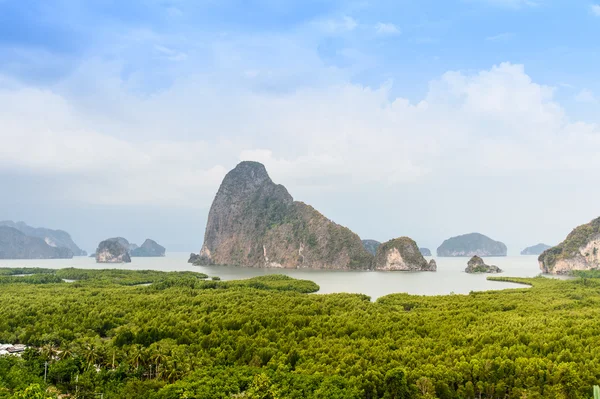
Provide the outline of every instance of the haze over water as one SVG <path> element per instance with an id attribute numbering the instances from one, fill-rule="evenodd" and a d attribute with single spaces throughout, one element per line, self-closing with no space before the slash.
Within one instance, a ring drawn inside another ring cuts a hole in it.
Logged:
<path id="1" fill-rule="evenodd" d="M 373 271 L 343 271 L 300 269 L 275 269 L 249 268 L 229 266 L 193 266 L 187 262 L 190 253 L 173 252 L 164 257 L 150 258 L 133 258 L 130 264 L 97 264 L 94 258 L 84 257 L 76 257 L 72 259 L 32 260 L 0 260 L 0 267 L 27 267 L 62 268 L 71 267 L 89 269 L 123 269 L 173 271 L 194 271 L 204 273 L 210 276 L 218 276 L 223 280 L 243 279 L 268 274 L 284 274 L 295 278 L 312 280 L 319 285 L 321 294 L 345 292 L 367 294 L 373 299 L 393 293 L 407 293 L 417 295 L 467 294 L 471 291 L 497 290 L 509 288 L 522 288 L 522 285 L 510 283 L 487 281 L 488 274 L 468 274 L 464 272 L 468 258 L 434 258 L 438 266 L 437 272 L 395 272 Z M 526 277 L 534 277 L 540 274 L 537 256 L 509 256 L 505 257 L 484 257 L 485 264 L 494 264 L 503 269 L 504 273 L 495 276 Z"/>

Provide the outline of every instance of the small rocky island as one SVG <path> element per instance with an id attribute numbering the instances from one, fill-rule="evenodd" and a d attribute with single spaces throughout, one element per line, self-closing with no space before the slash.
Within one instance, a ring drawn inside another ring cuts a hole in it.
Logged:
<path id="1" fill-rule="evenodd" d="M 386 242 L 382 244 L 377 248 L 377 252 L 373 262 L 373 269 L 385 271 L 437 271 L 436 261 L 432 260 L 428 263 L 424 258 L 419 249 L 415 241 L 407 237 L 401 237 Z"/>
<path id="2" fill-rule="evenodd" d="M 432 256 L 431 250 L 428 248 L 419 248 L 420 251 L 423 256 Z"/>
<path id="3" fill-rule="evenodd" d="M 198 265 L 234 265 L 250 267 L 305 268 L 328 269 L 369 269 L 374 256 L 365 249 L 359 236 L 347 228 L 331 221 L 309 205 L 294 200 L 285 187 L 274 183 L 269 176 L 264 166 L 260 163 L 246 161 L 239 164 L 225 176 L 212 204 L 208 217 L 204 241 L 200 254 L 191 256 L 190 261 Z"/>
<path id="4" fill-rule="evenodd" d="M 586 224 L 577 227 L 567 236 L 565 240 L 558 245 L 544 251 L 538 258 L 540 268 L 544 273 L 557 274 L 567 274 L 577 270 L 593 270 L 600 269 L 600 217 Z"/>
<path id="5" fill-rule="evenodd" d="M 95 254 L 96 262 L 99 263 L 130 263 L 131 261 L 129 250 L 129 242 L 125 239 L 121 237 L 107 239 L 101 242 L 98 247 Z"/>
<path id="6" fill-rule="evenodd" d="M 376 255 L 377 249 L 381 244 L 380 242 L 375 240 L 369 239 L 364 239 L 366 240 L 362 240 L 363 245 L 366 250 L 374 256 Z"/>
<path id="7" fill-rule="evenodd" d="M 437 255 L 441 257 L 461 257 L 484 256 L 507 256 L 507 248 L 505 244 L 501 242 L 492 240 L 491 238 L 479 233 L 471 233 L 450 238 L 444 241 L 441 246 L 437 248 Z"/>
<path id="8" fill-rule="evenodd" d="M 551 246 L 541 243 L 528 247 L 524 249 L 519 253 L 522 255 L 539 255 L 549 248 L 551 248 Z"/>
<path id="9" fill-rule="evenodd" d="M 467 273 L 502 273 L 502 270 L 498 266 L 485 264 L 482 258 L 478 256 L 473 256 L 468 262 L 465 271 Z"/>
<path id="10" fill-rule="evenodd" d="M 39 237 L 34 237 L 27 235 L 15 228 L 4 225 L 0 227 L 0 259 L 67 259 L 73 257 L 73 253 L 70 249 L 63 247 L 58 247 L 50 245 L 43 239 Z"/>
<path id="11" fill-rule="evenodd" d="M 132 250 L 130 252 L 131 257 L 164 257 L 166 249 L 155 241 L 150 239 L 146 239 L 143 244 L 139 247 Z"/>

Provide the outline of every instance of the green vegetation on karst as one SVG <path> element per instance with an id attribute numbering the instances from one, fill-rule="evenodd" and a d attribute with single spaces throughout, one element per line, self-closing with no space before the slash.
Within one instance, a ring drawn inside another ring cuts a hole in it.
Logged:
<path id="1" fill-rule="evenodd" d="M 600 233 L 600 217 L 599 217 L 586 224 L 581 225 L 572 230 L 568 235 L 563 242 L 556 246 L 546 250 L 539 256 L 538 260 L 546 265 L 550 271 L 553 269 L 556 262 L 559 260 L 572 257 L 579 254 L 579 249 L 587 244 L 590 239 L 599 235 Z"/>

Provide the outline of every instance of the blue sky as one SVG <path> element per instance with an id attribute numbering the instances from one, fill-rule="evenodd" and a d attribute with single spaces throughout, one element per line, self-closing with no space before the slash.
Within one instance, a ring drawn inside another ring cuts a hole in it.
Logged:
<path id="1" fill-rule="evenodd" d="M 514 0 L 408 1 L 189 1 L 185 0 L 71 1 L 0 0 L 0 134 L 5 144 L 0 153 L 0 181 L 15 195 L 1 200 L 0 219 L 23 219 L 31 224 L 66 228 L 89 250 L 106 236 L 124 235 L 136 242 L 152 235 L 174 250 L 198 250 L 209 205 L 223 175 L 243 158 L 263 161 L 275 180 L 286 185 L 295 197 L 310 203 L 335 220 L 352 228 L 364 238 L 386 239 L 405 234 L 434 249 L 447 236 L 478 230 L 508 243 L 513 252 L 539 241 L 558 242 L 572 227 L 599 215 L 591 199 L 600 192 L 587 183 L 597 176 L 600 114 L 600 5 L 587 1 Z M 546 214 L 565 208 L 575 189 L 582 204 L 545 227 Z M 499 211 L 487 212 L 484 201 L 492 201 Z M 468 195 L 475 186 L 482 197 Z"/>
<path id="2" fill-rule="evenodd" d="M 67 76 L 79 64 L 90 58 L 120 62 L 124 80 L 139 72 L 145 79 L 140 90 L 148 91 L 159 90 L 184 71 L 220 66 L 216 45 L 245 46 L 247 51 L 238 56 L 250 67 L 274 66 L 294 69 L 272 89 L 290 89 L 298 85 L 314 83 L 310 76 L 300 77 L 294 74 L 302 62 L 302 51 L 295 57 L 280 58 L 277 53 L 286 42 L 315 52 L 324 66 L 342 68 L 354 83 L 377 86 L 386 81 L 394 81 L 401 91 L 410 91 L 415 98 L 423 95 L 429 80 L 449 70 L 480 70 L 505 61 L 526 65 L 528 73 L 541 83 L 552 85 L 561 84 L 598 90 L 598 83 L 593 79 L 600 56 L 598 40 L 598 17 L 593 10 L 593 1 L 464 0 L 460 1 L 218 1 L 30 1 L 3 0 L 0 4 L 0 43 L 2 68 L 6 73 L 37 84 L 51 84 Z M 171 65 L 178 62 L 194 65 Z"/>

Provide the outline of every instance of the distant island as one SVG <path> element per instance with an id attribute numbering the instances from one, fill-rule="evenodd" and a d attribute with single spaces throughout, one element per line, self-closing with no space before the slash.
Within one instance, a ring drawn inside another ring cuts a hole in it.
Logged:
<path id="1" fill-rule="evenodd" d="M 551 246 L 541 243 L 528 247 L 522 250 L 520 254 L 523 255 L 539 255 L 549 248 L 551 248 Z"/>
<path id="2" fill-rule="evenodd" d="M 225 176 L 212 204 L 208 217 L 204 242 L 199 255 L 192 256 L 190 261 L 199 265 L 235 265 L 251 267 L 306 268 L 329 269 L 369 269 L 374 256 L 365 249 L 359 236 L 347 228 L 331 221 L 309 205 L 294 200 L 284 186 L 273 183 L 264 166 L 257 162 L 244 161 L 239 164 Z"/>
<path id="3" fill-rule="evenodd" d="M 129 242 L 125 239 L 121 237 L 117 237 L 115 238 L 110 238 L 101 242 L 100 243 L 95 253 L 96 263 L 131 263 L 131 258 L 129 254 Z"/>
<path id="4" fill-rule="evenodd" d="M 473 256 L 468 262 L 465 271 L 467 273 L 501 273 L 502 271 L 498 266 L 485 264 L 482 258 L 478 256 Z"/>
<path id="5" fill-rule="evenodd" d="M 432 256 L 431 250 L 428 248 L 419 248 L 420 251 L 423 256 Z"/>
<path id="6" fill-rule="evenodd" d="M 130 251 L 130 255 L 133 257 L 161 257 L 165 256 L 165 248 L 157 243 L 156 241 L 150 239 L 146 239 L 142 245 Z"/>
<path id="7" fill-rule="evenodd" d="M 381 244 L 380 242 L 375 240 L 369 239 L 364 239 L 366 240 L 362 240 L 363 245 L 366 250 L 374 256 L 376 255 L 377 249 Z"/>
<path id="8" fill-rule="evenodd" d="M 122 237 L 115 237 L 102 241 L 99 245 L 94 255 L 96 259 L 97 263 L 127 263 L 131 262 L 131 257 L 160 257 L 165 256 L 165 248 L 155 241 L 147 238 L 141 246 L 131 243 L 126 239 Z"/>
<path id="9" fill-rule="evenodd" d="M 73 257 L 73 253 L 70 249 L 62 247 L 51 246 L 43 238 L 29 236 L 15 228 L 4 225 L 0 227 L 0 259 L 67 259 Z"/>
<path id="10" fill-rule="evenodd" d="M 600 269 L 600 217 L 586 224 L 581 225 L 577 227 L 558 245 L 544 251 L 538 258 L 540 268 L 544 273 L 557 274 L 568 274 L 573 271 L 584 270 L 593 270 Z"/>
<path id="11" fill-rule="evenodd" d="M 507 252 L 507 248 L 505 244 L 501 242 L 492 240 L 491 238 L 479 233 L 471 233 L 450 238 L 444 241 L 441 246 L 437 248 L 437 255 L 440 257 L 458 257 L 487 256 L 506 256 Z"/>
<path id="12" fill-rule="evenodd" d="M 7 259 L 42 259 L 71 258 L 74 256 L 87 256 L 86 251 L 81 250 L 73 241 L 70 235 L 66 232 L 62 230 L 56 230 L 45 228 L 38 228 L 32 227 L 23 222 L 15 222 L 8 220 L 0 221 L 0 227 L 4 228 L 3 233 L 4 240 L 0 245 L 0 257 Z M 20 233 L 16 234 L 15 230 Z"/>
<path id="13" fill-rule="evenodd" d="M 421 253 L 415 241 L 407 237 L 401 237 L 386 242 L 382 244 L 377 248 L 377 252 L 373 264 L 373 269 L 378 270 L 390 271 L 394 270 L 405 271 L 437 271 L 437 266 L 434 260 L 427 262 Z"/>

